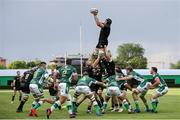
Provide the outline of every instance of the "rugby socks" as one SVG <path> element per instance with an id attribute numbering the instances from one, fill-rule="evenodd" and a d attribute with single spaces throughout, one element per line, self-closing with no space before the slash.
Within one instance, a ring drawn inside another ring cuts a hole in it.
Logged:
<path id="1" fill-rule="evenodd" d="M 88 106 L 87 110 L 90 111 L 91 111 L 92 105 L 88 105 Z"/>
<path id="2" fill-rule="evenodd" d="M 20 102 L 22 97 L 22 96 L 20 94 L 19 99 Z"/>
<path id="3" fill-rule="evenodd" d="M 61 105 L 61 104 L 59 100 L 55 102 L 51 107 L 51 112 L 55 110 L 57 108 L 59 108 L 57 107 Z"/>
<path id="4" fill-rule="evenodd" d="M 119 105 L 120 109 L 122 107 L 122 103 L 120 103 Z"/>
<path id="5" fill-rule="evenodd" d="M 139 109 L 139 105 L 138 100 L 136 100 L 134 101 L 135 105 L 135 108 L 138 109 Z"/>
<path id="6" fill-rule="evenodd" d="M 33 101 L 32 105 L 32 109 L 36 104 L 38 102 L 34 101 Z"/>
<path id="7" fill-rule="evenodd" d="M 96 114 L 99 115 L 100 113 L 100 108 L 94 96 L 94 94 L 90 99 L 92 102 L 94 106 Z"/>
<path id="8" fill-rule="evenodd" d="M 152 101 L 152 106 L 153 112 L 157 112 L 157 101 L 158 100 L 154 99 Z"/>
<path id="9" fill-rule="evenodd" d="M 149 110 L 149 107 L 147 102 L 145 103 L 144 104 L 146 108 L 146 110 Z"/>
<path id="10" fill-rule="evenodd" d="M 19 106 L 17 110 L 22 110 L 24 105 L 26 101 L 21 101 Z"/>
<path id="11" fill-rule="evenodd" d="M 104 102 L 103 105 L 102 109 L 103 107 L 104 111 L 107 107 L 107 102 Z"/>
<path id="12" fill-rule="evenodd" d="M 129 104 L 124 98 L 123 103 L 123 104 L 127 111 L 129 110 Z"/>
<path id="13" fill-rule="evenodd" d="M 43 101 L 39 101 L 38 104 L 37 102 L 33 108 L 36 109 L 40 107 L 43 103 Z"/>
<path id="14" fill-rule="evenodd" d="M 69 114 L 72 114 L 72 102 L 69 100 L 66 101 L 66 106 Z"/>
<path id="15" fill-rule="evenodd" d="M 15 98 L 15 96 L 13 94 L 11 102 L 12 101 L 13 102 Z"/>

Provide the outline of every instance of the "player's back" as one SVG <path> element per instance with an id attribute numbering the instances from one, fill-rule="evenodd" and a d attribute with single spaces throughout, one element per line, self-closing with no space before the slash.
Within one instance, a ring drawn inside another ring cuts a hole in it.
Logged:
<path id="1" fill-rule="evenodd" d="M 42 84 L 43 82 L 42 78 L 47 71 L 45 70 L 47 69 L 42 68 L 38 68 L 36 72 L 34 73 L 33 78 L 31 81 L 31 84 Z"/>
<path id="2" fill-rule="evenodd" d="M 72 75 L 75 71 L 76 72 L 75 68 L 70 65 L 65 65 L 67 66 L 63 66 L 58 69 L 58 73 L 59 72 L 61 77 L 60 78 L 60 82 L 64 83 L 69 82 L 71 81 Z"/>
<path id="3" fill-rule="evenodd" d="M 116 80 L 116 76 L 114 75 L 107 78 L 108 83 L 108 87 L 113 87 L 111 86 L 115 87 L 118 87 L 118 84 Z"/>
<path id="4" fill-rule="evenodd" d="M 86 75 L 87 76 L 84 76 L 78 80 L 77 85 L 78 86 L 91 86 L 89 85 L 93 83 L 91 82 L 95 82 L 95 80 Z"/>
<path id="5" fill-rule="evenodd" d="M 134 71 L 131 72 L 133 73 L 131 73 L 134 79 L 140 82 L 143 82 L 144 80 L 143 76 L 138 73 Z"/>

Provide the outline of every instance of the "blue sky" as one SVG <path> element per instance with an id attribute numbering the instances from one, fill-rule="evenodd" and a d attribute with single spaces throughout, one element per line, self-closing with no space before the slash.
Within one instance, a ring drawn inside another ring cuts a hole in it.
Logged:
<path id="1" fill-rule="evenodd" d="M 123 43 L 131 42 L 136 43 L 140 43 L 145 49 L 145 56 L 148 58 L 149 66 L 158 64 L 160 67 L 167 68 L 170 62 L 176 62 L 180 57 L 180 2 L 177 0 L 0 0 L 0 56 L 2 56 L 10 61 L 17 59 L 31 60 L 37 58 L 43 59 L 47 61 L 51 60 L 54 56 L 62 56 L 66 52 L 73 54 L 79 53 L 79 27 L 82 23 L 83 54 L 87 54 L 91 53 L 97 44 L 99 32 L 99 28 L 95 26 L 94 20 L 92 16 L 89 12 L 90 8 L 95 7 L 99 8 L 99 17 L 103 20 L 109 17 L 113 20 L 111 33 L 109 39 L 109 45 L 114 57 L 117 55 L 117 46 Z"/>

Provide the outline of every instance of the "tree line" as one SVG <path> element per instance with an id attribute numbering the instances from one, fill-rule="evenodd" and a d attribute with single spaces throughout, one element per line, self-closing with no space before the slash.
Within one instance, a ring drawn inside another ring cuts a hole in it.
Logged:
<path id="1" fill-rule="evenodd" d="M 119 45 L 117 49 L 117 56 L 114 60 L 116 64 L 120 66 L 122 68 L 124 68 L 129 65 L 136 69 L 146 69 L 147 67 L 147 58 L 144 56 L 145 50 L 140 44 L 130 43 L 126 43 Z M 29 69 L 36 66 L 41 62 L 40 60 L 30 61 L 28 62 L 20 60 L 17 60 L 12 62 L 7 66 L 8 67 L 0 65 L 0 69 Z M 170 64 L 170 68 L 175 69 L 180 69 L 180 60 L 176 63 L 172 63 Z"/>

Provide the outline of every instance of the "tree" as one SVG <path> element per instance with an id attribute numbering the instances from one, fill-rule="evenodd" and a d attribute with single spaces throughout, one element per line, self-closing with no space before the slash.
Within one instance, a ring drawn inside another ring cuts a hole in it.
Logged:
<path id="1" fill-rule="evenodd" d="M 11 62 L 8 66 L 9 69 L 27 69 L 27 65 L 25 61 L 20 61 L 19 60 Z"/>
<path id="2" fill-rule="evenodd" d="M 125 43 L 123 44 L 118 46 L 117 52 L 118 54 L 117 58 L 115 60 L 116 64 L 120 66 L 122 68 L 124 68 L 128 66 L 129 65 L 130 65 L 134 68 L 139 69 L 143 69 L 147 67 L 147 58 L 145 57 L 144 56 L 145 49 L 139 44 L 129 43 Z"/>
<path id="3" fill-rule="evenodd" d="M 29 69 L 34 67 L 37 66 L 35 61 L 29 61 L 31 62 L 27 62 L 27 68 L 29 68 Z"/>
<path id="4" fill-rule="evenodd" d="M 171 63 L 170 65 L 170 68 L 175 69 L 180 69 L 180 59 L 178 62 L 174 64 L 175 63 Z"/>
<path id="5" fill-rule="evenodd" d="M 6 66 L 2 65 L 0 65 L 0 69 L 6 69 Z"/>

